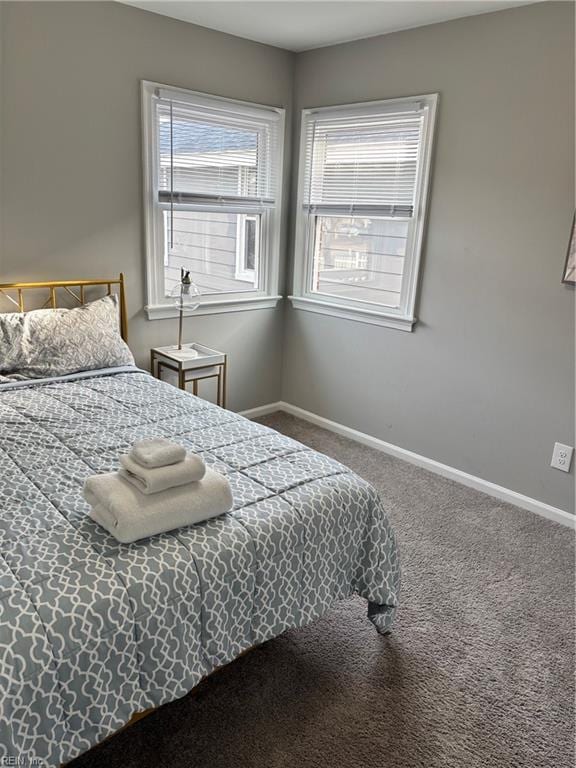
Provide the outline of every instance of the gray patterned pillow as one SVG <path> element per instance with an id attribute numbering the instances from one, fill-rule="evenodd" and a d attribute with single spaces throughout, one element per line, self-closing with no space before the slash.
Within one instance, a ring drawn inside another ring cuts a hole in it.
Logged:
<path id="1" fill-rule="evenodd" d="M 35 310 L 24 313 L 0 313 L 0 373 L 16 373 L 28 378 L 39 378 L 63 375 L 80 371 L 134 364 L 134 358 L 119 332 L 118 298 L 114 295 L 109 295 L 80 307 L 69 309 L 60 308 Z"/>

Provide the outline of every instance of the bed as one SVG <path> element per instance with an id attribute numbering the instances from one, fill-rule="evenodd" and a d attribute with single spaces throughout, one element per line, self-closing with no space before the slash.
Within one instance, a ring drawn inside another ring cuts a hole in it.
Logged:
<path id="1" fill-rule="evenodd" d="M 325 613 L 334 602 L 356 593 L 367 600 L 367 615 L 380 633 L 386 634 L 392 626 L 398 598 L 399 570 L 395 537 L 376 491 L 343 465 L 269 429 L 158 380 L 134 366 L 121 366 L 38 380 L 8 381 L 0 386 L 0 763 L 12 760 L 55 767 L 72 759 L 128 723 L 133 715 L 185 695 L 216 668 L 290 628 L 306 625 Z M 232 512 L 204 523 L 127 545 L 119 543 L 89 517 L 81 491 L 86 476 L 116 469 L 118 456 L 140 438 L 163 435 L 202 455 L 208 465 L 229 477 L 235 503 Z"/>

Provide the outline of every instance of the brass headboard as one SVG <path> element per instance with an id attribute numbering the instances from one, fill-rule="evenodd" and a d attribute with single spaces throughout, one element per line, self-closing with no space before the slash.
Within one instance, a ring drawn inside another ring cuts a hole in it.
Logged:
<path id="1" fill-rule="evenodd" d="M 0 284 L 0 294 L 6 298 L 21 312 L 26 312 L 24 296 L 25 291 L 36 289 L 47 289 L 49 293 L 48 297 L 44 303 L 43 308 L 47 307 L 54 308 L 58 306 L 57 301 L 58 297 L 57 290 L 61 289 L 75 300 L 78 305 L 85 305 L 86 288 L 98 286 L 106 287 L 106 294 L 111 295 L 113 286 L 118 286 L 120 315 L 119 319 L 121 336 L 127 342 L 128 335 L 127 324 L 127 312 L 125 292 L 124 274 L 120 273 L 119 278 L 110 280 L 79 280 L 36 282 L 8 283 Z"/>

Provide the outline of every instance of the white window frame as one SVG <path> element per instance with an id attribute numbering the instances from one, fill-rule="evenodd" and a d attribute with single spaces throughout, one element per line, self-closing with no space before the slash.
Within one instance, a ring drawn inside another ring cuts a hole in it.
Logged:
<path id="1" fill-rule="evenodd" d="M 201 296 L 200 306 L 193 314 L 200 315 L 275 307 L 282 298 L 279 294 L 279 274 L 283 176 L 282 172 L 285 125 L 285 109 L 255 104 L 206 94 L 149 81 L 141 81 L 144 191 L 145 248 L 147 284 L 147 303 L 145 308 L 148 319 L 158 319 L 178 316 L 178 311 L 169 297 L 164 296 L 164 269 L 165 235 L 162 219 L 164 206 L 158 202 L 157 153 L 158 147 L 156 125 L 154 117 L 154 96 L 158 89 L 173 92 L 178 101 L 189 101 L 196 105 L 212 106 L 218 102 L 233 106 L 238 113 L 247 116 L 269 116 L 270 120 L 278 121 L 277 166 L 275 170 L 278 185 L 275 206 L 260 217 L 260 239 L 258 247 L 259 283 L 255 290 Z M 212 212 L 221 212 L 222 208 L 212 204 L 194 204 L 189 210 Z M 238 202 L 236 213 L 251 215 L 254 211 L 250 206 Z M 183 210 L 188 208 L 179 206 Z"/>
<path id="2" fill-rule="evenodd" d="M 414 314 L 429 191 L 434 132 L 438 100 L 438 94 L 302 110 L 298 194 L 296 221 L 293 293 L 289 298 L 294 308 L 407 331 L 411 331 L 417 320 Z M 305 212 L 305 198 L 306 128 L 309 120 L 318 114 L 327 115 L 331 114 L 351 116 L 398 111 L 413 108 L 419 104 L 424 108 L 421 150 L 418 163 L 414 212 L 410 220 L 400 303 L 399 309 L 376 305 L 358 300 L 338 298 L 314 292 L 310 288 L 313 269 L 315 216 Z"/>

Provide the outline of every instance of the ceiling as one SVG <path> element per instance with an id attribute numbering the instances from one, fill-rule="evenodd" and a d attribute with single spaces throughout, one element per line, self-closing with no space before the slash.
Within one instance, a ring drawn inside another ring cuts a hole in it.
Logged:
<path id="1" fill-rule="evenodd" d="M 300 51 L 454 19 L 529 4 L 538 0 L 503 2 L 496 0 L 270 0 L 158 0 L 152 1 L 126 0 L 125 4 L 245 38 L 294 51 Z"/>

